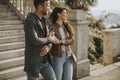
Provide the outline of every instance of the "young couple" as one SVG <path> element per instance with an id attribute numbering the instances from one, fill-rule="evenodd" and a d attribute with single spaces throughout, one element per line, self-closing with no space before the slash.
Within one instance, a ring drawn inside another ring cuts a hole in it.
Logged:
<path id="1" fill-rule="evenodd" d="M 54 8 L 54 9 L 50 16 L 50 20 L 52 24 L 50 25 L 48 21 L 44 15 L 46 15 L 48 10 L 50 6 L 50 1 L 48 0 L 33 0 L 34 2 L 35 12 L 33 13 L 28 13 L 27 17 L 25 20 L 24 26 L 25 36 L 25 64 L 24 71 L 26 72 L 27 76 L 27 80 L 38 80 L 39 74 L 40 72 L 42 76 L 43 76 L 45 80 L 72 80 L 73 72 L 73 67 L 72 62 L 69 57 L 70 55 L 67 53 L 66 48 L 68 46 L 74 43 L 74 32 L 72 27 L 66 22 L 65 22 L 67 15 L 67 11 L 65 8 L 59 7 Z"/>

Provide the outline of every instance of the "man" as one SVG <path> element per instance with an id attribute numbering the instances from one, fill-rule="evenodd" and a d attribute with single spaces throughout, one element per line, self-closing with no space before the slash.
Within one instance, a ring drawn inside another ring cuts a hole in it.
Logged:
<path id="1" fill-rule="evenodd" d="M 49 0 L 34 0 L 35 12 L 33 13 L 28 13 L 27 18 L 26 17 L 24 26 L 25 36 L 25 66 L 24 70 L 27 74 L 27 76 L 28 80 L 38 80 L 39 74 L 40 72 L 45 79 L 46 80 L 56 80 L 56 78 L 53 70 L 50 63 L 50 55 L 49 51 L 51 47 L 51 43 L 55 43 L 55 45 L 58 41 L 59 40 L 55 37 L 54 33 L 51 33 L 49 34 L 50 29 L 48 25 L 46 24 L 48 23 L 45 17 L 43 16 L 47 14 L 48 9 L 50 5 L 50 4 Z"/>

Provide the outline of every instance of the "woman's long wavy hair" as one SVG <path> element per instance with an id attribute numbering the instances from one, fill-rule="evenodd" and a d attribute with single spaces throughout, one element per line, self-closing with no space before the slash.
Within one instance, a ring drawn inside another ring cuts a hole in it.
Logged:
<path id="1" fill-rule="evenodd" d="M 65 8 L 59 7 L 55 7 L 53 10 L 53 11 L 50 16 L 50 20 L 52 23 L 56 23 L 56 22 L 58 18 L 58 13 L 62 13 L 65 9 L 67 12 L 67 9 Z"/>
<path id="2" fill-rule="evenodd" d="M 65 8 L 59 7 L 58 7 L 54 8 L 54 9 L 50 16 L 50 20 L 52 23 L 52 24 L 56 23 L 56 22 L 58 18 L 58 13 L 62 13 L 65 9 L 67 12 L 67 9 Z M 72 27 L 69 23 L 65 22 L 64 21 L 64 26 L 67 27 L 68 30 L 71 35 L 74 35 L 74 31 Z"/>

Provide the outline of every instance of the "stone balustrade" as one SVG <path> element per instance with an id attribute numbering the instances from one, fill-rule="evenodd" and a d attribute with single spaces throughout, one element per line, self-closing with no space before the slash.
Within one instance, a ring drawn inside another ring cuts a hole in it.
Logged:
<path id="1" fill-rule="evenodd" d="M 33 12 L 34 11 L 33 0 L 8 0 L 7 4 L 11 7 L 14 12 L 18 15 L 20 19 L 24 21 L 24 20 L 26 16 L 29 12 Z"/>

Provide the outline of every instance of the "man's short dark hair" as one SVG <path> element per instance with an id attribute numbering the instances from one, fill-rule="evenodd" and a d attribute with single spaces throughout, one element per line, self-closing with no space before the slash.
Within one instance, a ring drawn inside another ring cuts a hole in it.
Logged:
<path id="1" fill-rule="evenodd" d="M 46 1 L 50 1 L 48 0 L 34 0 L 34 5 L 36 9 L 39 5 L 43 5 L 45 2 Z"/>

